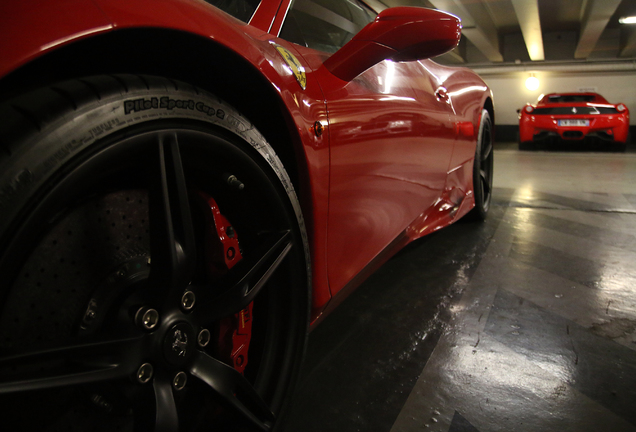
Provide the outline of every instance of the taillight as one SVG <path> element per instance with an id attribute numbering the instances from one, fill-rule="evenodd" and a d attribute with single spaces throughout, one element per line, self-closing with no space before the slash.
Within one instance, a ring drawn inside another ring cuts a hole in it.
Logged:
<path id="1" fill-rule="evenodd" d="M 627 108 L 623 103 L 619 103 L 616 107 L 616 108 L 618 112 L 622 112 L 626 110 Z"/>
<path id="2" fill-rule="evenodd" d="M 534 109 L 531 105 L 527 105 L 524 109 L 527 114 L 532 113 Z"/>

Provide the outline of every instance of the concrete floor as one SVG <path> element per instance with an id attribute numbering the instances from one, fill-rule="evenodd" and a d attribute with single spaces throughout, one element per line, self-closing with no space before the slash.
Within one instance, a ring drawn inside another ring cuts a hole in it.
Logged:
<path id="1" fill-rule="evenodd" d="M 388 432 L 435 431 L 636 431 L 636 179 L 636 153 L 518 152 L 513 145 L 497 145 L 495 153 L 495 189 L 492 210 L 486 223 L 461 222 L 408 246 L 368 280 L 310 335 L 306 362 L 286 431 Z"/>

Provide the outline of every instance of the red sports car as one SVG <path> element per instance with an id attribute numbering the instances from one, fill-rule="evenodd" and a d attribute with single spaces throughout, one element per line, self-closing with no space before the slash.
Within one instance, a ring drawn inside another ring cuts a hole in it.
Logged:
<path id="1" fill-rule="evenodd" d="M 493 100 L 489 89 L 472 71 L 441 66 L 428 59 L 456 47 L 460 37 L 460 21 L 450 14 L 423 8 L 393 8 L 377 13 L 357 0 L 20 0 L 0 3 L 0 316 L 0 409 L 4 424 L 27 430 L 156 430 L 269 430 L 279 427 L 299 369 L 307 333 L 375 268 L 406 244 L 468 215 L 483 220 L 490 207 L 493 172 Z"/>
<path id="2" fill-rule="evenodd" d="M 623 103 L 611 104 L 599 94 L 593 93 L 554 93 L 541 96 L 535 105 L 527 104 L 523 109 L 519 110 L 519 149 L 529 149 L 536 143 L 547 141 L 563 140 L 567 142 L 579 142 L 587 137 L 594 138 L 606 145 L 608 144 L 624 152 L 628 141 L 629 123 L 629 111 Z"/>

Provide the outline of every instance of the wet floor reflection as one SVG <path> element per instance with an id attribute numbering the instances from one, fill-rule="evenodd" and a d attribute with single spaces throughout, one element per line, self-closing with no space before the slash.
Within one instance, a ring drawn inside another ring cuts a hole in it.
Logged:
<path id="1" fill-rule="evenodd" d="M 391 260 L 377 272 L 310 334 L 309 343 L 303 374 L 293 406 L 287 431 L 389 431 L 440 337 L 448 328 L 451 313 L 450 309 L 456 302 L 471 279 L 497 226 L 498 217 L 504 210 L 497 208 L 488 224 L 461 223 L 444 230 L 446 235 L 435 234 L 410 245 Z"/>
<path id="2" fill-rule="evenodd" d="M 636 182 L 630 182 L 636 171 L 636 155 L 625 155 L 623 180 L 614 175 L 595 175 L 594 170 L 610 169 L 601 162 L 616 163 L 614 154 L 589 161 L 583 156 L 508 153 L 499 158 L 512 166 L 523 164 L 523 170 L 508 168 L 511 177 L 496 181 L 492 212 L 485 224 L 459 223 L 409 246 L 374 275 L 310 335 L 308 354 L 299 391 L 293 405 L 287 431 L 358 431 L 399 432 L 424 431 L 636 431 L 636 270 Z M 568 161 L 589 168 L 581 182 L 576 179 L 576 167 L 567 166 Z M 557 158 L 566 166 L 550 180 L 547 168 L 555 164 Z"/>
<path id="3" fill-rule="evenodd" d="M 485 329 L 486 333 L 564 383 L 588 397 L 629 422 L 636 424 L 636 411 L 632 408 L 636 397 L 636 351 L 615 343 L 607 338 L 596 334 L 581 326 L 548 311 L 520 297 L 503 290 L 498 290 Z"/>
<path id="4" fill-rule="evenodd" d="M 636 412 L 632 409 L 636 398 L 636 275 L 631 264 L 635 259 L 633 227 L 636 216 L 622 209 L 619 216 L 606 206 L 607 212 L 599 212 L 600 203 L 592 205 L 580 194 L 568 192 L 560 199 L 552 193 L 549 199 L 559 203 L 550 206 L 546 198 L 541 206 L 529 205 L 514 192 L 509 203 L 498 201 L 507 210 L 474 277 L 456 308 L 458 312 L 425 368 L 392 429 L 398 431 L 433 430 L 476 430 L 555 431 L 636 430 Z M 623 196 L 598 194 L 604 205 L 613 199 L 625 206 Z M 432 425 L 428 411 L 433 404 L 443 415 Z"/>

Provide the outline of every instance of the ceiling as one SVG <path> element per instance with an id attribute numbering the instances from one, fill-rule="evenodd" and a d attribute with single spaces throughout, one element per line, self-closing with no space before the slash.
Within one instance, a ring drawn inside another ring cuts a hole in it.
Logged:
<path id="1" fill-rule="evenodd" d="M 636 25 L 619 24 L 618 19 L 623 16 L 636 16 L 636 0 L 364 0 L 378 11 L 388 7 L 401 6 L 421 6 L 435 8 L 449 12 L 461 18 L 463 27 L 461 43 L 455 50 L 436 59 L 439 63 L 477 67 L 516 65 L 531 65 L 577 62 L 623 62 L 636 63 Z"/>

